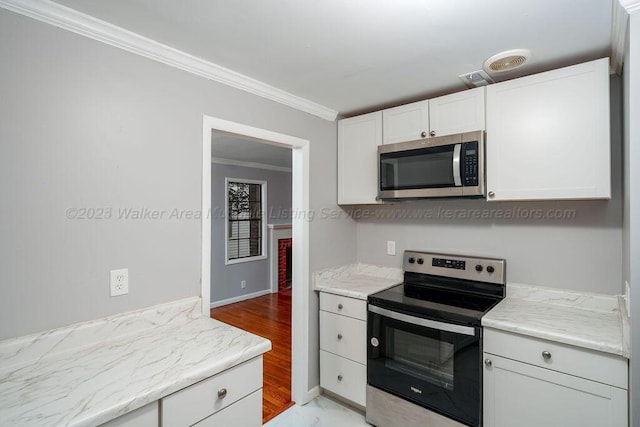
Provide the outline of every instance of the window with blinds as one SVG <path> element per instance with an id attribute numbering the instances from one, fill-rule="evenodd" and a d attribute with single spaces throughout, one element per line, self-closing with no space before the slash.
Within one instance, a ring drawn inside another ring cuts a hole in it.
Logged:
<path id="1" fill-rule="evenodd" d="M 264 258 L 266 254 L 264 252 L 265 227 L 264 220 L 264 207 L 266 203 L 266 181 L 255 181 L 227 178 L 227 261 L 248 261 L 257 257 Z"/>

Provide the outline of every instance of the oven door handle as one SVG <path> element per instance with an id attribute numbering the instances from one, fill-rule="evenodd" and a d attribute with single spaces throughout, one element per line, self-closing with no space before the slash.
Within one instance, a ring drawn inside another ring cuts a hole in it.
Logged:
<path id="1" fill-rule="evenodd" d="M 425 327 L 438 330 L 472 336 L 475 336 L 475 329 L 472 327 L 448 323 L 441 322 L 423 318 L 412 316 L 378 307 L 376 306 L 368 305 L 368 310 L 374 313 L 400 321 L 411 324 Z"/>
<path id="2" fill-rule="evenodd" d="M 462 144 L 455 144 L 454 149 L 453 156 L 453 160 L 452 164 L 453 172 L 454 183 L 456 187 L 462 186 L 460 171 L 461 148 Z"/>

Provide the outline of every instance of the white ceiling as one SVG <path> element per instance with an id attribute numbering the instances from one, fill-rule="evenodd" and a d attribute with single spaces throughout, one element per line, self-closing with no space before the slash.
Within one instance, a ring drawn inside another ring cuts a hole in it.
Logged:
<path id="1" fill-rule="evenodd" d="M 407 101 L 465 89 L 457 75 L 480 69 L 485 59 L 500 51 L 517 48 L 531 49 L 532 57 L 529 64 L 509 74 L 493 77 L 497 81 L 610 55 L 612 0 L 265 0 L 55 0 L 62 4 L 338 111 L 345 116 Z"/>
<path id="2" fill-rule="evenodd" d="M 212 158 L 217 159 L 231 160 L 248 163 L 253 163 L 277 167 L 278 168 L 292 168 L 292 150 L 289 148 L 285 148 L 235 135 L 216 132 L 212 132 Z"/>

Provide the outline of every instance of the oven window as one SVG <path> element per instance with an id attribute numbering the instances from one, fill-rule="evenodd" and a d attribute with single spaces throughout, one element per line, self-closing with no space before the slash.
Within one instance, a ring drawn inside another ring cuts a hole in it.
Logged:
<path id="1" fill-rule="evenodd" d="M 453 343 L 439 340 L 398 329 L 386 327 L 386 346 L 388 353 L 388 357 L 385 362 L 387 368 L 425 381 L 450 391 L 454 391 L 454 347 Z"/>

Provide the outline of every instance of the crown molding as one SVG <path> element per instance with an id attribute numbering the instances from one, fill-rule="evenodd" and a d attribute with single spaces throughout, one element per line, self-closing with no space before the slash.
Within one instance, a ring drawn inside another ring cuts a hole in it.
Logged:
<path id="1" fill-rule="evenodd" d="M 622 71 L 622 67 L 624 62 L 624 58 L 626 38 L 628 18 L 629 15 L 627 11 L 620 1 L 614 0 L 612 3 L 612 16 L 611 39 L 611 45 L 610 68 L 611 72 L 620 75 Z"/>
<path id="2" fill-rule="evenodd" d="M 211 162 L 217 164 L 236 166 L 268 170 L 291 173 L 293 168 L 277 166 L 267 164 L 229 159 L 214 157 L 213 156 Z"/>
<path id="3" fill-rule="evenodd" d="M 333 122 L 337 115 L 337 111 L 279 89 L 252 78 L 145 37 L 49 0 L 0 0 L 0 7 L 14 12 L 136 54 L 194 74 L 276 102 Z"/>
<path id="4" fill-rule="evenodd" d="M 622 7 L 629 13 L 631 13 L 640 10 L 640 0 L 619 0 Z"/>
<path id="5" fill-rule="evenodd" d="M 613 73 L 620 75 L 624 62 L 624 56 L 629 15 L 634 12 L 640 10 L 640 0 L 614 0 L 612 3 L 612 19 L 611 42 L 611 51 L 610 68 Z"/>

